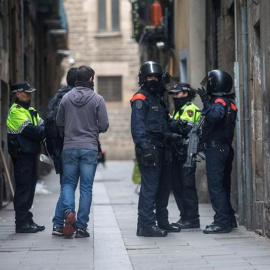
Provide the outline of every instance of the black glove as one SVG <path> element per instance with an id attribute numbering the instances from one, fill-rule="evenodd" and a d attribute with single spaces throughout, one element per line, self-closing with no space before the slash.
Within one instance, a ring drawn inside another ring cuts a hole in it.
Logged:
<path id="1" fill-rule="evenodd" d="M 173 142 L 183 141 L 182 140 L 182 136 L 176 133 L 164 133 L 165 138 Z"/>
<path id="2" fill-rule="evenodd" d="M 172 118 L 170 119 L 169 120 L 169 125 L 170 131 L 177 133 L 182 133 L 182 130 L 187 126 L 188 122 L 184 120 L 176 120 Z"/>
<path id="3" fill-rule="evenodd" d="M 197 93 L 200 97 L 204 106 L 209 102 L 208 96 L 205 88 L 203 86 L 202 88 L 198 88 Z"/>

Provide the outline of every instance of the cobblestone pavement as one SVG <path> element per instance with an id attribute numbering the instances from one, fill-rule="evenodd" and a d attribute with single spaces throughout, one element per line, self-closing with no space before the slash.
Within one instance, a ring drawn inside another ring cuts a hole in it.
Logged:
<path id="1" fill-rule="evenodd" d="M 93 192 L 94 196 L 91 211 L 89 226 L 90 238 L 80 239 L 51 236 L 52 228 L 51 221 L 58 196 L 59 188 L 59 177 L 53 172 L 40 180 L 44 181 L 49 194 L 36 194 L 33 209 L 35 222 L 46 226 L 46 230 L 35 234 L 14 234 L 14 213 L 12 203 L 0 211 L 0 269 L 7 270 L 19 269 L 24 270 L 78 269 L 113 270 L 141 270 L 194 269 L 199 270 L 203 269 L 216 270 L 257 270 L 270 269 L 270 240 L 259 236 L 253 232 L 249 232 L 242 226 L 228 234 L 210 235 L 204 235 L 201 230 L 212 221 L 213 212 L 209 204 L 200 204 L 201 229 L 191 230 L 183 230 L 179 233 L 170 234 L 164 238 L 145 238 L 136 236 L 137 206 L 138 196 L 135 192 L 136 187 L 131 180 L 133 161 L 108 161 L 105 167 L 98 165 Z M 173 196 L 171 196 L 169 204 L 170 222 L 178 220 L 179 214 Z"/>

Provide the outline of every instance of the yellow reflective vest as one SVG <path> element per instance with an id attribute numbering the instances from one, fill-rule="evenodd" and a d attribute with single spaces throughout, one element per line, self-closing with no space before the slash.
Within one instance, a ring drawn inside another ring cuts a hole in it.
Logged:
<path id="1" fill-rule="evenodd" d="M 33 154 L 38 154 L 40 151 L 40 142 L 43 138 L 43 120 L 32 106 L 27 109 L 16 103 L 14 103 L 11 107 L 8 115 L 6 125 L 7 123 L 7 131 L 9 147 L 15 142 L 19 149 L 19 152 Z"/>
<path id="2" fill-rule="evenodd" d="M 198 124 L 201 116 L 201 113 L 198 111 L 200 110 L 194 103 L 190 102 L 187 103 L 179 110 L 183 113 L 180 115 L 179 111 L 175 112 L 174 110 L 173 114 L 173 118 L 176 120 L 180 120 L 179 119 L 183 120 L 197 124 Z"/>

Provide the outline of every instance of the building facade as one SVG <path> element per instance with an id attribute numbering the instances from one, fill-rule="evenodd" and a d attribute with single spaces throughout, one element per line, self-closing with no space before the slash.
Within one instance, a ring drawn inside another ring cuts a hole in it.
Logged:
<path id="1" fill-rule="evenodd" d="M 15 0 L 0 0 L 0 7 L 0 94 L 0 126 L 1 130 L 0 134 L 1 146 L 1 150 L 4 156 L 0 164 L 2 173 L 0 179 L 0 209 L 4 202 L 8 202 L 11 198 L 10 189 L 7 182 L 7 178 L 2 165 L 5 161 L 12 180 L 12 164 L 8 155 L 6 129 L 6 120 L 10 106 L 13 101 L 10 91 L 10 84 L 23 81 L 27 81 L 38 89 L 37 93 L 32 102 L 33 106 L 36 107 L 41 116 L 43 116 L 49 99 L 53 90 L 59 88 L 62 75 L 61 65 L 64 55 L 57 53 L 61 50 L 67 48 L 67 34 L 68 32 L 62 0 L 53 1 L 49 0 L 28 1 L 24 0 L 19 1 Z M 40 166 L 40 171 L 47 169 Z"/>

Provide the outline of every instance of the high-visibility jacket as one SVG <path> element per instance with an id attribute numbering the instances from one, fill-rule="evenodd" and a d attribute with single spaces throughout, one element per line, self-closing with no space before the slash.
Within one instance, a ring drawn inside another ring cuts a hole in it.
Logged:
<path id="1" fill-rule="evenodd" d="M 16 103 L 14 103 L 10 108 L 7 120 L 7 131 L 9 147 L 15 143 L 18 148 L 18 152 L 33 154 L 37 155 L 40 151 L 40 142 L 43 138 L 43 131 L 44 129 L 43 124 L 43 120 L 38 114 L 36 110 L 32 106 L 27 109 Z"/>
<path id="2" fill-rule="evenodd" d="M 174 111 L 173 113 L 173 117 L 175 120 L 179 120 L 179 119 L 183 120 L 197 124 L 198 124 L 199 120 L 200 120 L 201 114 L 199 111 L 199 109 L 194 103 L 190 102 L 187 102 L 180 110 L 180 111 Z M 181 115 L 180 113 L 181 112 Z"/>
<path id="3" fill-rule="evenodd" d="M 183 107 L 182 105 L 181 109 L 173 112 L 173 119 L 176 120 L 182 120 L 187 121 L 187 125 L 181 129 L 181 135 L 186 139 L 188 139 L 188 135 L 193 127 L 199 123 L 201 115 L 199 108 L 193 103 L 192 102 L 187 102 Z M 177 147 L 173 147 L 173 153 L 183 160 L 183 161 L 186 159 L 187 145 L 185 141 L 181 141 L 177 144 L 174 145 Z"/>

